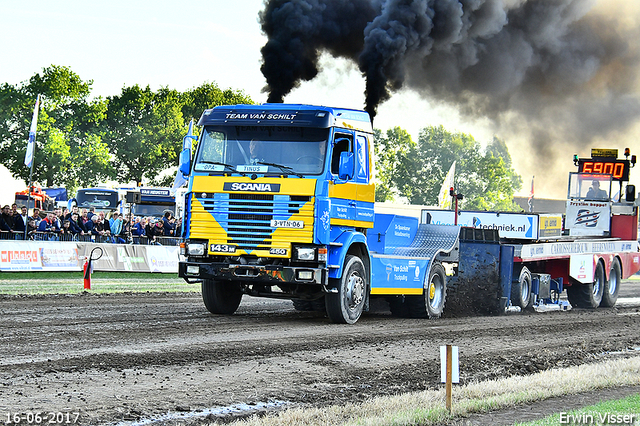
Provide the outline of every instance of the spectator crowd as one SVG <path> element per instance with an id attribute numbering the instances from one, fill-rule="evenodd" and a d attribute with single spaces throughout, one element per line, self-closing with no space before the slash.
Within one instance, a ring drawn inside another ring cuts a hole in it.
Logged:
<path id="1" fill-rule="evenodd" d="M 176 245 L 181 232 L 180 223 L 168 210 L 161 219 L 150 217 L 142 217 L 114 212 L 107 214 L 103 211 L 96 212 L 94 207 L 80 209 L 75 205 L 70 212 L 67 208 L 57 208 L 50 212 L 43 212 L 38 208 L 34 208 L 30 216 L 26 206 L 20 206 L 19 212 L 17 204 L 5 205 L 0 216 L 0 239 L 59 241 L 75 241 L 98 242 L 128 244 L 149 244 Z"/>

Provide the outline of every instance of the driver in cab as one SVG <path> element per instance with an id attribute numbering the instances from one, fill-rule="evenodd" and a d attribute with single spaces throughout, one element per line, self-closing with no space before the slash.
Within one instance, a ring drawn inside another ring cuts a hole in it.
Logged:
<path id="1" fill-rule="evenodd" d="M 600 200 L 604 200 L 608 199 L 608 195 L 606 191 L 600 188 L 600 183 L 598 180 L 594 180 L 593 179 L 591 188 L 587 191 L 586 197 L 587 199 Z"/>
<path id="2" fill-rule="evenodd" d="M 264 162 L 264 144 L 260 140 L 256 139 L 252 139 L 250 142 L 250 164 L 256 164 L 259 162 Z"/>

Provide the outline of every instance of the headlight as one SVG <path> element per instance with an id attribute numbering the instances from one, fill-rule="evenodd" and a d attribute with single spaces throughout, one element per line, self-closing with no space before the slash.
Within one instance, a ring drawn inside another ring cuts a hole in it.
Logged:
<path id="1" fill-rule="evenodd" d="M 199 243 L 189 243 L 187 246 L 188 253 L 189 255 L 198 256 L 202 256 L 205 254 L 206 246 L 205 244 Z"/>
<path id="2" fill-rule="evenodd" d="M 297 251 L 297 258 L 298 260 L 307 261 L 311 261 L 315 260 L 315 248 L 306 248 L 298 247 L 296 253 Z"/>

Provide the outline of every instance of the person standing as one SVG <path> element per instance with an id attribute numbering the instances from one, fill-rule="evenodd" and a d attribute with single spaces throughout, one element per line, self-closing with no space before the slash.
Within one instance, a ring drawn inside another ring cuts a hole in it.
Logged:
<path id="1" fill-rule="evenodd" d="M 8 228 L 8 230 L 13 230 L 14 228 L 14 221 L 12 213 L 9 205 L 5 205 L 2 209 L 2 214 L 1 216 L 3 220 L 6 224 Z"/>
<path id="2" fill-rule="evenodd" d="M 175 231 L 175 221 L 172 221 L 172 216 L 170 211 L 166 211 L 162 219 L 164 232 L 164 236 L 173 236 Z"/>
<path id="3" fill-rule="evenodd" d="M 122 244 L 126 242 L 120 236 L 122 229 L 123 223 L 118 212 L 114 212 L 109 220 L 109 225 L 111 234 L 114 238 L 114 242 Z"/>
<path id="4" fill-rule="evenodd" d="M 48 213 L 44 220 L 43 219 L 38 227 L 38 231 L 42 232 L 57 233 L 61 230 L 57 223 L 54 213 Z"/>
<path id="5" fill-rule="evenodd" d="M 42 219 L 40 216 L 40 209 L 37 207 L 36 206 L 33 210 L 33 214 L 31 217 L 31 219 L 33 219 L 35 223 L 36 228 L 38 227 Z"/>
<path id="6" fill-rule="evenodd" d="M 85 231 L 84 224 L 81 224 L 78 214 L 77 210 L 76 212 L 72 212 L 69 220 L 70 224 L 70 230 L 72 234 L 77 235 L 84 235 Z"/>
<path id="7" fill-rule="evenodd" d="M 21 213 L 14 217 L 14 231 L 22 235 L 24 235 L 29 220 L 27 207 L 23 205 L 21 208 Z"/>

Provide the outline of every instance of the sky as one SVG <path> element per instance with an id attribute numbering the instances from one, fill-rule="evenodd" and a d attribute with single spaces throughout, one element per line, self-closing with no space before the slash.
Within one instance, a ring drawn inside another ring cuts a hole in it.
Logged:
<path id="1" fill-rule="evenodd" d="M 2 1 L 0 9 L 0 81 L 12 84 L 22 83 L 51 64 L 69 67 L 84 80 L 93 80 L 92 95 L 105 97 L 119 94 L 123 87 L 136 84 L 156 90 L 162 86 L 183 91 L 213 81 L 222 89 L 242 90 L 256 102 L 266 102 L 267 96 L 262 90 L 266 83 L 261 71 L 261 48 L 267 41 L 260 28 L 257 15 L 263 7 L 262 0 L 212 1 L 197 0 L 169 1 L 113 0 L 109 2 L 32 0 L 28 2 Z M 455 108 L 424 98 L 410 90 L 401 90 L 380 106 L 373 126 L 384 131 L 397 125 L 408 131 L 416 141 L 421 128 L 432 125 L 443 125 L 448 131 L 468 133 L 483 144 L 489 142 L 498 130 L 488 119 L 470 120 L 462 117 Z M 365 81 L 356 67 L 347 61 L 324 55 L 321 60 L 322 71 L 313 81 L 303 83 L 285 98 L 285 102 L 314 104 L 363 109 Z M 536 198 L 563 198 L 566 193 L 566 175 L 575 169 L 571 163 L 572 155 L 589 156 L 589 152 L 558 152 L 553 155 L 566 156 L 564 179 L 545 179 L 544 164 L 533 164 L 525 149 L 514 141 L 506 139 L 517 171 L 523 178 L 523 187 L 518 195 L 529 195 L 532 176 L 536 175 Z M 13 193 L 26 187 L 25 182 L 13 180 L 6 169 L 0 168 L 0 179 L 5 183 L 0 190 L 0 202 L 4 204 L 13 200 Z"/>

